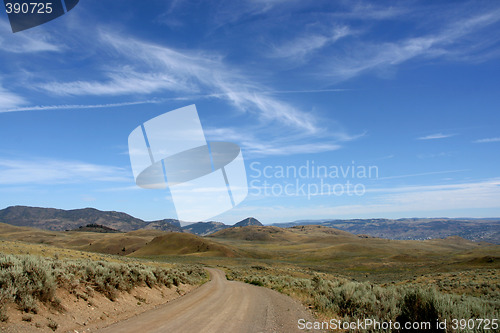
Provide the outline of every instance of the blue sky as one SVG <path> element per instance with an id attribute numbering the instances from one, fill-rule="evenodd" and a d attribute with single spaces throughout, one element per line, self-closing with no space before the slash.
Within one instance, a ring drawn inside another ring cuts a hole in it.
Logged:
<path id="1" fill-rule="evenodd" d="M 70 209 L 88 207 L 120 211 L 148 220 L 176 217 L 168 190 L 145 190 L 135 186 L 126 143 L 131 131 L 145 121 L 174 109 L 195 103 L 208 140 L 236 142 L 242 147 L 250 187 L 248 199 L 232 210 L 211 219 L 231 224 L 251 215 L 266 223 L 308 219 L 386 217 L 500 217 L 500 3 L 491 1 L 456 1 L 452 3 L 431 1 L 379 2 L 351 1 L 144 1 L 119 1 L 85 0 L 64 16 L 36 28 L 12 34 L 6 14 L 0 14 L 0 206 L 25 205 Z M 311 176 L 312 165 L 334 170 L 377 168 L 376 175 Z M 275 174 L 280 168 L 298 169 L 309 165 L 308 177 Z M 336 189 L 336 193 L 316 191 L 323 183 Z"/>

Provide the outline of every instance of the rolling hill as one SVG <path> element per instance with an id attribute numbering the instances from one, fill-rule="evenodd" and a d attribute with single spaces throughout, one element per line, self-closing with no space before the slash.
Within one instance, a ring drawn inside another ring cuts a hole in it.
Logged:
<path id="1" fill-rule="evenodd" d="M 72 210 L 19 206 L 13 206 L 0 210 L 0 222 L 18 226 L 24 226 L 56 231 L 73 230 L 91 224 L 95 224 L 120 231 L 125 232 L 142 229 L 175 232 L 185 232 L 201 236 L 206 236 L 226 229 L 250 226 L 263 226 L 258 220 L 252 217 L 245 218 L 234 225 L 227 225 L 223 223 L 213 221 L 192 223 L 181 227 L 181 223 L 175 219 L 166 219 L 147 222 L 124 213 L 112 211 L 102 211 L 92 208 L 88 208 Z M 483 219 L 463 218 L 459 219 L 443 218 L 406 218 L 404 219 L 362 219 L 340 220 L 305 220 L 283 223 L 275 223 L 270 226 L 282 228 L 288 228 L 296 226 L 319 225 L 369 237 L 383 238 L 399 240 L 422 240 L 455 236 L 474 241 L 500 244 L 500 218 Z"/>
<path id="2" fill-rule="evenodd" d="M 309 225 L 282 228 L 270 226 L 251 226 L 227 228 L 209 236 L 203 237 L 187 233 L 174 233 L 157 230 L 138 230 L 125 233 L 103 233 L 79 231 L 53 231 L 24 227 L 19 227 L 0 223 L 0 241 L 17 242 L 52 245 L 60 248 L 123 256 L 159 258 L 173 256 L 187 262 L 217 264 L 235 263 L 253 265 L 257 263 L 269 265 L 292 265 L 306 271 L 326 272 L 359 278 L 368 278 L 379 281 L 389 281 L 395 278 L 410 278 L 415 271 L 425 274 L 441 271 L 446 272 L 463 269 L 478 268 L 495 269 L 500 268 L 500 246 L 483 242 L 475 242 L 456 236 L 443 239 L 434 239 L 422 241 L 406 240 L 392 240 L 352 234 L 341 230 L 323 226 Z"/>
<path id="3" fill-rule="evenodd" d="M 19 241 L 28 243 L 52 245 L 57 247 L 83 251 L 119 255 L 126 255 L 133 252 L 142 247 L 159 235 L 167 234 L 166 232 L 157 230 L 142 230 L 125 233 L 106 233 L 79 231 L 59 231 L 43 230 L 34 228 L 13 226 L 8 224 L 0 223 L 0 239 L 11 241 Z"/>
<path id="4" fill-rule="evenodd" d="M 157 230 L 138 230 L 125 233 L 110 233 L 81 230 L 69 231 L 56 231 L 42 230 L 34 228 L 13 226 L 8 224 L 0 223 L 0 240 L 15 241 L 37 244 L 45 244 L 67 249 L 107 254 L 141 256 L 180 255 L 208 256 L 219 257 L 239 257 L 238 251 L 230 246 L 221 244 L 213 240 L 186 233 L 168 232 Z"/>
<path id="5" fill-rule="evenodd" d="M 456 236 L 443 239 L 434 239 L 422 241 L 406 240 L 392 240 L 352 234 L 342 230 L 318 225 L 305 225 L 288 228 L 281 228 L 270 226 L 250 226 L 239 228 L 224 229 L 207 237 L 221 243 L 236 248 L 248 258 L 279 261 L 297 264 L 311 270 L 332 272 L 357 276 L 361 273 L 366 274 L 376 271 L 379 276 L 405 274 L 416 269 L 426 272 L 431 272 L 437 269 L 449 269 L 453 267 L 470 266 L 474 263 L 480 263 L 484 266 L 492 268 L 499 268 L 500 246 L 483 242 L 475 242 Z"/>
<path id="6" fill-rule="evenodd" d="M 153 238 L 151 242 L 129 255 L 134 257 L 176 255 L 210 256 L 215 257 L 238 257 L 237 250 L 236 250 L 229 246 L 218 243 L 211 240 L 196 235 L 185 233 L 170 233 Z"/>

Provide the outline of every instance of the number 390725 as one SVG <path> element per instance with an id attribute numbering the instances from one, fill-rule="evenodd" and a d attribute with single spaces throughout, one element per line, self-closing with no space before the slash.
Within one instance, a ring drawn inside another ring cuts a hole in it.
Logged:
<path id="1" fill-rule="evenodd" d="M 35 3 L 37 2 L 29 3 L 19 3 L 13 2 L 15 3 L 6 3 L 6 11 L 8 15 L 12 13 L 17 14 L 23 13 L 21 14 L 52 14 L 52 3 Z"/>

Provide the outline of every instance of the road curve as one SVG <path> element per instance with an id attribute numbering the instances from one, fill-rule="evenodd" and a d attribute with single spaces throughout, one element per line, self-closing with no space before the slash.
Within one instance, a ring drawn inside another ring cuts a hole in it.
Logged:
<path id="1" fill-rule="evenodd" d="M 197 332 L 217 333 L 224 332 L 246 332 L 250 333 L 259 332 L 302 332 L 297 325 L 299 319 L 305 319 L 311 321 L 312 317 L 301 304 L 286 296 L 272 290 L 235 281 L 227 281 L 223 272 L 217 269 L 207 268 L 211 278 L 209 282 L 184 296 L 157 308 L 99 330 L 100 333 L 151 332 L 180 332 L 184 333 Z"/>

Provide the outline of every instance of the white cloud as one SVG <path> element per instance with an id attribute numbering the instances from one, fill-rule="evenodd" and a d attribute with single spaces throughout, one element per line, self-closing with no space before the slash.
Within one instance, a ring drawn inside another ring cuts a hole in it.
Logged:
<path id="1" fill-rule="evenodd" d="M 341 148 L 341 145 L 333 143 L 318 143 L 296 144 L 281 145 L 275 144 L 266 144 L 254 142 L 247 146 L 246 150 L 252 157 L 257 156 L 282 156 L 300 154 L 310 154 L 319 153 L 337 150 Z"/>
<path id="2" fill-rule="evenodd" d="M 493 138 L 489 138 L 479 139 L 472 142 L 476 143 L 487 143 L 496 142 L 500 142 L 500 137 L 491 137 Z"/>
<path id="3" fill-rule="evenodd" d="M 186 91 L 188 87 L 184 86 L 173 77 L 167 74 L 157 73 L 140 73 L 130 68 L 125 68 L 121 70 L 113 70 L 112 72 L 106 73 L 107 79 L 105 82 L 93 81 L 77 81 L 66 83 L 62 83 L 54 82 L 42 85 L 42 88 L 53 93 L 73 95 L 113 95 L 136 94 L 150 94 L 161 90 Z"/>
<path id="4" fill-rule="evenodd" d="M 21 107 L 7 108 L 4 110 L 2 110 L 0 105 L 0 113 L 12 112 L 31 111 L 57 110 L 85 109 L 108 108 L 134 105 L 159 103 L 165 100 L 150 99 L 152 100 L 144 100 L 125 102 L 118 103 L 96 104 L 87 104 L 89 105 L 81 104 L 57 105 L 42 105 Z"/>
<path id="5" fill-rule="evenodd" d="M 442 152 L 438 153 L 434 153 L 422 154 L 417 154 L 417 158 L 422 159 L 438 158 L 445 157 L 449 157 L 453 156 L 453 153 L 451 152 Z"/>
<path id="6" fill-rule="evenodd" d="M 414 216 L 416 211 L 420 216 L 431 215 L 436 211 L 442 212 L 447 211 L 451 214 L 455 211 L 471 209 L 500 209 L 500 178 L 475 182 L 446 185 L 413 186 L 367 190 L 365 196 L 358 197 L 355 204 L 338 205 L 330 204 L 326 205 L 316 204 L 313 200 L 304 205 L 298 204 L 292 206 L 276 204 L 271 206 L 258 206 L 259 200 L 264 199 L 268 202 L 273 198 L 265 197 L 253 197 L 253 203 L 234 210 L 235 214 L 242 211 L 258 211 L 261 219 L 276 220 L 276 216 L 280 216 L 280 222 L 303 219 L 319 219 L 344 217 L 351 218 L 372 217 L 376 216 L 385 217 L 403 217 Z M 311 200 L 320 199 L 311 195 Z M 342 199 L 334 196 L 334 199 L 340 200 Z"/>
<path id="7" fill-rule="evenodd" d="M 381 180 L 394 179 L 403 178 L 416 177 L 432 175 L 440 174 L 444 174 L 461 172 L 470 171 L 469 169 L 459 169 L 457 170 L 452 170 L 438 171 L 430 172 L 418 173 L 401 175 L 393 176 L 381 177 L 377 179 Z"/>
<path id="8" fill-rule="evenodd" d="M 100 42 L 119 54 L 120 61 L 125 64 L 115 68 L 105 70 L 106 80 L 102 81 L 76 81 L 63 83 L 55 82 L 42 84 L 41 88 L 55 94 L 88 95 L 107 95 L 148 94 L 162 90 L 189 93 L 203 92 L 208 91 L 214 94 L 210 96 L 227 100 L 243 111 L 256 113 L 262 122 L 276 121 L 282 124 L 314 134 L 321 130 L 315 119 L 310 113 L 304 112 L 285 102 L 266 94 L 269 89 L 253 81 L 244 75 L 227 67 L 219 57 L 199 52 L 181 52 L 165 47 L 109 33 L 101 33 Z"/>
<path id="9" fill-rule="evenodd" d="M 312 53 L 334 43 L 338 40 L 349 35 L 351 32 L 347 26 L 341 26 L 332 29 L 332 31 L 328 34 L 307 34 L 299 37 L 282 45 L 274 47 L 269 56 L 275 58 L 286 58 L 295 61 L 303 60 L 307 56 Z"/>
<path id="10" fill-rule="evenodd" d="M 293 0 L 257 0 L 235 1 L 229 0 L 227 1 L 222 1 L 218 6 L 214 6 L 216 10 L 211 17 L 215 25 L 214 29 L 218 29 L 222 26 L 240 21 L 245 18 L 263 14 L 283 5 L 287 6 L 288 5 L 299 1 Z"/>
<path id="11" fill-rule="evenodd" d="M 306 137 L 287 137 L 275 139 L 261 140 L 258 135 L 255 135 L 250 131 L 241 132 L 241 130 L 230 128 L 205 128 L 205 134 L 208 141 L 226 141 L 239 143 L 243 151 L 245 158 L 249 158 L 269 156 L 283 156 L 299 154 L 313 154 L 337 150 L 342 148 L 342 145 L 338 143 L 355 140 L 365 135 L 351 136 L 340 131 L 329 141 L 324 141 L 312 140 Z"/>
<path id="12" fill-rule="evenodd" d="M 23 53 L 46 52 L 57 52 L 62 51 L 62 47 L 53 42 L 52 38 L 42 30 L 40 28 L 35 31 L 31 30 L 27 32 L 10 33 L 11 28 L 7 22 L 0 20 L 0 31 L 9 31 L 9 33 L 4 33 L 0 35 L 0 50 L 12 53 Z"/>
<path id="13" fill-rule="evenodd" d="M 0 159 L 0 184 L 5 185 L 36 184 L 62 184 L 79 183 L 91 181 L 106 182 L 126 182 L 133 181 L 131 173 L 122 168 L 111 166 L 99 165 L 76 161 L 42 159 L 24 160 L 18 160 Z"/>
<path id="14" fill-rule="evenodd" d="M 0 85 L 0 109 L 7 109 L 19 107 L 21 105 L 26 104 L 26 100 L 22 97 L 5 89 Z"/>
<path id="15" fill-rule="evenodd" d="M 424 211 L 481 208 L 496 208 L 500 207 L 500 178 L 480 182 L 445 185 L 437 185 L 408 187 L 388 189 L 387 192 L 395 193 L 382 196 L 381 200 L 388 204 L 392 205 L 392 210 Z"/>
<path id="16" fill-rule="evenodd" d="M 488 28 L 500 21 L 500 10 L 493 10 L 488 12 L 474 16 L 461 15 L 453 18 L 452 22 L 447 24 L 440 32 L 432 33 L 425 35 L 403 39 L 396 42 L 363 42 L 353 43 L 345 54 L 332 54 L 329 62 L 321 65 L 322 70 L 319 75 L 328 77 L 336 81 L 343 81 L 359 75 L 365 72 L 397 65 L 418 57 L 427 58 L 449 57 L 458 60 L 471 61 L 475 59 L 474 54 L 480 54 L 482 61 L 487 60 L 481 50 L 486 50 L 499 41 L 498 37 L 482 33 Z M 491 53 L 491 56 L 496 56 L 496 53 Z"/>
<path id="17" fill-rule="evenodd" d="M 456 134 L 451 134 L 435 133 L 437 134 L 431 134 L 426 136 L 420 137 L 418 137 L 417 140 L 430 140 L 439 139 L 448 138 L 453 136 Z"/>
<path id="18" fill-rule="evenodd" d="M 346 11 L 341 11 L 331 14 L 331 17 L 335 19 L 350 19 L 373 20 L 384 20 L 404 17 L 403 15 L 407 16 L 409 13 L 409 9 L 404 7 L 404 3 L 392 3 L 391 6 L 379 6 L 375 3 L 369 3 L 357 2 L 345 2 L 349 6 Z"/>

